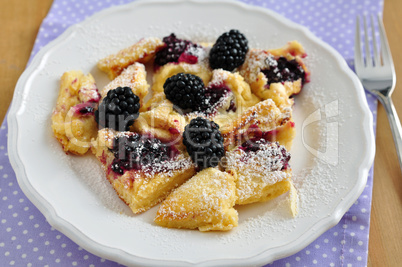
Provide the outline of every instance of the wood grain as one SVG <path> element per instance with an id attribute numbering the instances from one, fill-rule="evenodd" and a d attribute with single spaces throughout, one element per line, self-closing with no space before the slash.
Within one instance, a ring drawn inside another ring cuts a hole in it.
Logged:
<path id="1" fill-rule="evenodd" d="M 19 77 L 24 70 L 30 56 L 38 30 L 42 21 L 48 12 L 53 0 L 14 0 L 10 1 L 6 0 L 0 0 L 0 23 L 1 27 L 0 36 L 0 85 L 0 120 L 2 123 L 12 99 L 16 83 Z"/>
<path id="2" fill-rule="evenodd" d="M 369 251 L 368 266 L 401 266 L 402 260 L 402 174 L 400 169 L 392 136 L 385 111 L 383 107 L 379 105 L 377 116 L 376 154 L 374 168 L 374 180 L 372 204 L 371 222 L 369 240 Z M 401 47 L 402 41 L 402 20 L 400 11 L 402 10 L 402 1 L 398 0 L 385 0 L 384 11 L 384 22 L 388 37 L 396 70 L 397 78 L 397 83 L 392 98 L 399 116 L 402 118 L 402 51 Z"/>
<path id="3" fill-rule="evenodd" d="M 402 261 L 402 174 L 398 162 L 390 129 L 384 109 L 379 105 L 378 114 L 376 147 L 377 148 L 374 171 L 374 182 L 369 247 L 368 266 L 400 266 Z M 5 7 L 0 9 L 0 24 L 3 28 L 0 32 L 0 79 L 1 83 L 0 92 L 0 122 L 4 118 L 11 100 L 16 82 L 26 66 L 39 28 L 51 5 L 52 0 L 0 0 L 0 6 Z M 402 117 L 402 51 L 401 47 L 402 41 L 402 21 L 401 16 L 402 0 L 385 0 L 384 13 L 384 20 L 395 64 L 398 81 L 393 97 L 398 114 Z"/>

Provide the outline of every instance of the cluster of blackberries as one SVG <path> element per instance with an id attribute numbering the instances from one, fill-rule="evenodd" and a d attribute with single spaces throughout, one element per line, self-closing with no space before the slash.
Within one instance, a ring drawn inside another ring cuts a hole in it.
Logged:
<path id="1" fill-rule="evenodd" d="M 127 131 L 139 114 L 140 105 L 140 101 L 139 97 L 132 92 L 131 88 L 127 87 L 120 87 L 109 91 L 107 95 L 102 101 L 98 108 L 95 112 L 95 119 L 99 126 L 102 127 L 111 128 L 120 131 Z"/>
<path id="2" fill-rule="evenodd" d="M 224 156 L 225 152 L 223 142 L 223 138 L 219 130 L 219 126 L 215 122 L 199 117 L 197 117 L 190 122 L 185 128 L 183 135 L 183 143 L 186 147 L 189 154 L 194 163 L 201 169 L 210 167 L 214 167 L 218 165 L 221 158 Z"/>
<path id="3" fill-rule="evenodd" d="M 140 169 L 144 166 L 147 166 L 169 160 L 170 155 L 170 151 L 169 147 L 156 138 L 148 138 L 133 132 L 128 135 L 117 137 L 113 140 L 113 146 L 111 150 L 115 157 L 112 163 L 112 171 L 119 174 L 123 174 L 125 170 Z"/>
<path id="4" fill-rule="evenodd" d="M 210 51 L 209 58 L 210 67 L 213 69 L 217 69 L 221 68 L 228 71 L 231 71 L 240 66 L 244 63 L 247 51 L 248 51 L 248 41 L 244 35 L 237 30 L 231 30 L 221 35 L 217 40 Z"/>

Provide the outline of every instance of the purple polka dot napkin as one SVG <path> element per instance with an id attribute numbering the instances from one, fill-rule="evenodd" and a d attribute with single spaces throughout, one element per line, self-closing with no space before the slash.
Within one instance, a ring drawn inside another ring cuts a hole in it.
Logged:
<path id="1" fill-rule="evenodd" d="M 5 120 L 0 129 L 0 266 L 118 266 L 119 264 L 103 259 L 84 250 L 64 235 L 51 227 L 47 222 L 45 218 L 25 196 L 19 187 L 13 170 L 9 162 L 7 151 L 7 124 Z M 338 50 L 352 68 L 355 18 L 357 14 L 382 12 L 383 0 L 261 0 L 243 0 L 244 3 L 271 9 L 292 20 L 307 27 L 317 36 Z M 367 266 L 368 245 L 373 173 L 371 169 L 365 190 L 359 198 L 336 226 L 329 230 L 304 249 L 296 254 L 269 264 L 267 266 Z M 68 27 L 105 8 L 130 2 L 130 0 L 113 1 L 109 0 L 55 0 L 47 16 L 41 26 L 32 53 L 31 58 L 46 44 L 57 37 Z M 367 100 L 374 117 L 375 126 L 377 102 L 372 95 L 367 94 Z"/>

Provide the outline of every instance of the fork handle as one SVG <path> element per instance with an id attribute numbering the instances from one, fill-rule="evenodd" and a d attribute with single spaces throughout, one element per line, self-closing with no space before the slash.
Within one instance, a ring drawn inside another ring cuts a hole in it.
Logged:
<path id="1" fill-rule="evenodd" d="M 386 111 L 390 125 L 395 144 L 398 157 L 401 170 L 402 170 L 402 127 L 400 121 L 393 103 L 391 97 L 381 95 L 379 99 L 382 103 Z"/>

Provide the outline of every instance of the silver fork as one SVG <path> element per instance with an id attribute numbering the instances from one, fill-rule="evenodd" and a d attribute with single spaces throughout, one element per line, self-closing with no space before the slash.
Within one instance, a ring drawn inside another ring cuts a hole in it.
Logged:
<path id="1" fill-rule="evenodd" d="M 394 89 L 396 81 L 395 70 L 384 27 L 381 17 L 377 15 L 381 43 L 379 55 L 375 34 L 374 15 L 370 16 L 372 32 L 372 42 L 373 58 L 370 52 L 369 36 L 367 24 L 367 16 L 363 16 L 365 41 L 364 40 L 365 52 L 365 59 L 363 54 L 360 27 L 360 17 L 357 16 L 356 26 L 355 49 L 355 71 L 366 90 L 367 90 L 376 96 L 384 106 L 391 128 L 401 169 L 402 171 L 402 127 L 391 98 L 391 95 Z"/>

